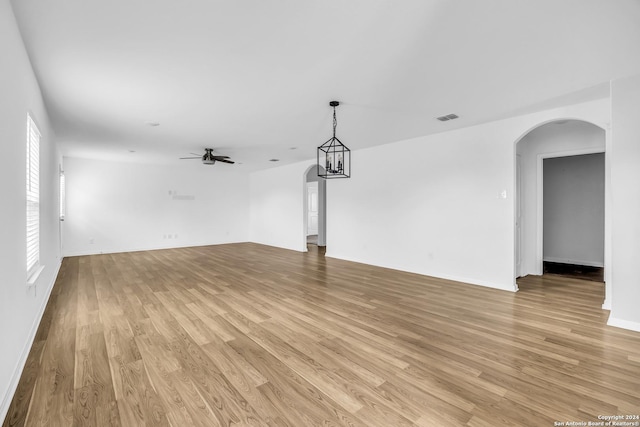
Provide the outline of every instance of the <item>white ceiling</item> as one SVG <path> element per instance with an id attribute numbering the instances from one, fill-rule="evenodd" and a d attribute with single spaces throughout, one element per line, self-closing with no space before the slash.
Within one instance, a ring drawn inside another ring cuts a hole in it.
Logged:
<path id="1" fill-rule="evenodd" d="M 210 146 L 244 164 L 229 166 L 251 170 L 273 166 L 272 157 L 287 162 L 315 158 L 315 148 L 331 136 L 331 99 L 342 101 L 338 111 L 338 136 L 352 150 L 479 123 L 602 94 L 602 82 L 640 72 L 640 0 L 205 0 L 15 0 L 11 2 L 64 155 L 129 161 L 178 162 L 177 158 Z M 462 118 L 442 123 L 433 118 L 454 112 Z M 159 122 L 161 126 L 151 127 L 145 122 Z"/>

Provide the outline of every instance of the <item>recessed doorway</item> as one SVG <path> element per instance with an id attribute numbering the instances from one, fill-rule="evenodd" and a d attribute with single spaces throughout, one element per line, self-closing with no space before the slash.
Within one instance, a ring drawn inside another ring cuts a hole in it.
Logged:
<path id="1" fill-rule="evenodd" d="M 312 182 L 307 182 L 307 244 L 318 244 L 319 215 L 318 184 L 317 180 Z"/>
<path id="2" fill-rule="evenodd" d="M 326 248 L 326 181 L 318 176 L 318 165 L 313 165 L 306 170 L 304 177 L 304 236 L 307 248 Z M 324 172 L 323 167 L 320 172 Z"/>

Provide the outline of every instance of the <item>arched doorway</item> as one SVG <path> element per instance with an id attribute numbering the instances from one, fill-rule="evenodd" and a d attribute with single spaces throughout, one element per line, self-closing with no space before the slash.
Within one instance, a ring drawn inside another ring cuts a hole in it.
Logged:
<path id="1" fill-rule="evenodd" d="M 326 181 L 318 176 L 318 165 L 312 165 L 306 171 L 304 175 L 304 198 L 303 202 L 304 206 L 303 212 L 304 218 L 304 236 L 305 244 L 315 245 L 322 248 L 326 247 Z M 320 173 L 325 171 L 320 165 Z"/>
<path id="2" fill-rule="evenodd" d="M 548 234 L 545 246 L 545 195 L 544 188 L 554 188 L 549 182 L 545 183 L 544 176 L 545 165 L 562 164 L 561 168 L 567 168 L 590 156 L 600 154 L 602 177 L 600 208 L 581 211 L 575 206 L 574 214 L 590 217 L 599 212 L 602 217 L 597 219 L 602 225 L 600 231 L 591 229 L 580 233 L 600 232 L 600 246 L 600 259 L 581 259 L 581 263 L 601 264 L 604 268 L 604 282 L 609 277 L 610 229 L 607 220 L 609 197 L 608 191 L 610 176 L 605 155 L 609 136 L 606 129 L 586 121 L 571 119 L 555 119 L 541 124 L 529 130 L 516 143 L 515 173 L 516 179 L 515 216 L 515 272 L 517 278 L 528 274 L 543 275 L 545 258 L 553 259 L 549 245 L 552 240 L 559 240 Z M 570 247 L 584 241 L 584 237 L 574 230 L 562 240 Z M 562 173 L 571 175 L 586 172 L 561 170 Z M 571 262 L 572 257 L 567 255 L 556 260 Z M 547 196 L 547 209 L 554 199 Z M 572 258 L 579 259 L 581 255 L 574 254 Z M 554 210 L 546 209 L 547 216 Z M 578 191 L 585 193 L 584 185 Z M 600 197 L 589 193 L 591 198 Z M 552 227 L 547 223 L 547 232 Z M 571 224 L 569 228 L 573 229 L 575 224 Z M 606 294 L 610 295 L 607 285 Z M 556 230 L 564 230 L 556 226 Z"/>

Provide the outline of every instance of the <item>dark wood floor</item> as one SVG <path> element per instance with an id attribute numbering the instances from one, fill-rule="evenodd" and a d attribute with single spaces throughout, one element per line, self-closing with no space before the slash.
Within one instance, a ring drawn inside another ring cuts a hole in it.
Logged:
<path id="1" fill-rule="evenodd" d="M 601 310 L 604 284 L 554 276 L 521 278 L 517 294 L 326 258 L 319 252 L 300 253 L 253 244 L 228 245 L 70 258 L 65 259 L 4 426 L 139 425 L 168 426 L 424 426 L 553 426 L 555 421 L 597 421 L 597 416 L 640 413 L 640 334 L 606 326 L 608 312 Z"/>
<path id="2" fill-rule="evenodd" d="M 599 282 L 604 282 L 604 268 L 598 267 L 561 263 L 549 262 L 545 261 L 543 264 L 543 268 L 544 274 L 554 274 L 574 278 Z"/>

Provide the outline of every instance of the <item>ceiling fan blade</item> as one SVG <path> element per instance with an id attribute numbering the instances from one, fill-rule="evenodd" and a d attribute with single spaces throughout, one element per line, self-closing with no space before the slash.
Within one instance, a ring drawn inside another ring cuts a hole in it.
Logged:
<path id="1" fill-rule="evenodd" d="M 236 162 L 224 159 L 216 159 L 217 161 L 226 163 L 233 164 Z"/>
<path id="2" fill-rule="evenodd" d="M 188 157 L 178 158 L 181 159 L 200 159 L 203 157 L 199 156 L 197 157 Z"/>
<path id="3" fill-rule="evenodd" d="M 212 157 L 217 160 L 228 159 L 229 159 L 229 156 L 223 156 L 217 155 L 213 155 Z"/>
<path id="4" fill-rule="evenodd" d="M 189 153 L 195 156 L 199 156 L 202 157 L 202 154 L 194 153 L 190 152 L 192 153 Z"/>

